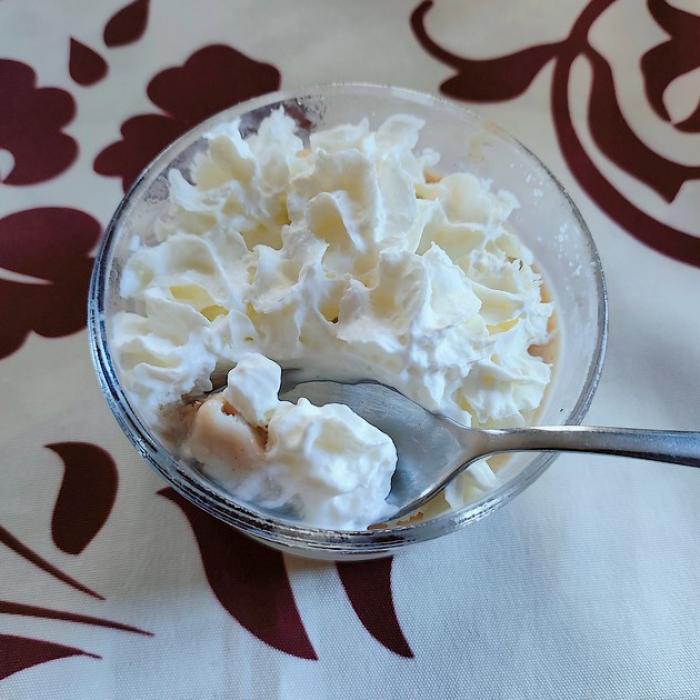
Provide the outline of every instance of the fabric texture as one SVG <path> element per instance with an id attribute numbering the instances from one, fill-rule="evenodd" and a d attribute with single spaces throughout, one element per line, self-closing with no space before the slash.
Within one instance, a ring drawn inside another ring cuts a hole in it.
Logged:
<path id="1" fill-rule="evenodd" d="M 593 232 L 608 276 L 611 338 L 603 378 L 587 420 L 591 424 L 699 429 L 700 295 L 700 7 L 695 0 L 568 0 L 552 3 L 535 0 L 381 0 L 265 0 L 4 1 L 0 3 L 0 379 L 3 482 L 0 502 L 0 699 L 244 699 L 269 698 L 680 699 L 700 699 L 700 476 L 696 470 L 625 459 L 564 456 L 513 503 L 472 527 L 381 561 L 340 565 L 294 560 L 255 544 L 179 499 L 139 458 L 123 436 L 100 394 L 90 362 L 85 327 L 86 292 L 96 243 L 126 187 L 160 149 L 199 120 L 241 100 L 281 88 L 339 81 L 389 83 L 431 92 L 467 104 L 508 129 L 542 158 L 571 193 Z"/>

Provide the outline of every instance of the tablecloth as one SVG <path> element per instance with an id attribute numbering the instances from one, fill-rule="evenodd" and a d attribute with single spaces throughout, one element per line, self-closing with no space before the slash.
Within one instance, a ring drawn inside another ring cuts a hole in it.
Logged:
<path id="1" fill-rule="evenodd" d="M 338 81 L 390 83 L 436 93 L 470 106 L 504 126 L 544 159 L 579 204 L 599 246 L 609 285 L 610 335 L 607 363 L 588 421 L 597 424 L 686 429 L 699 428 L 700 310 L 700 4 L 695 0 L 434 0 L 181 0 L 1 0 L 0 5 L 0 427 L 0 699 L 398 698 L 645 698 L 660 700 L 700 698 L 700 476 L 695 469 L 600 457 L 563 457 L 512 504 L 471 527 L 388 559 L 360 564 L 316 563 L 292 559 L 255 544 L 176 497 L 135 454 L 105 406 L 90 365 L 85 326 L 86 288 L 99 234 L 132 178 L 160 148 L 197 121 L 235 102 L 279 88 Z"/>

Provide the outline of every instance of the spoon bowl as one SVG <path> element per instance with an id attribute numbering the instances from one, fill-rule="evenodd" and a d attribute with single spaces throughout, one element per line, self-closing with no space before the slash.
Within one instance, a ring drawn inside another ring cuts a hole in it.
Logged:
<path id="1" fill-rule="evenodd" d="M 417 510 L 472 464 L 483 457 L 498 453 L 530 451 L 587 452 L 630 457 L 700 467 L 700 432 L 647 430 L 603 427 L 562 426 L 510 429 L 472 429 L 429 411 L 396 390 L 372 380 L 362 380 L 346 382 L 319 378 L 299 370 L 286 370 L 282 372 L 281 400 L 296 401 L 303 396 L 316 405 L 332 403 L 345 404 L 357 414 L 390 437 L 396 448 L 398 459 L 386 502 L 397 508 L 391 520 L 400 519 Z"/>
<path id="2" fill-rule="evenodd" d="M 446 418 L 437 416 L 392 388 L 370 380 L 347 383 L 329 380 L 303 380 L 297 370 L 285 370 L 282 375 L 281 399 L 295 402 L 302 396 L 318 406 L 333 403 L 345 404 L 358 415 L 390 437 L 396 447 L 398 458 L 397 467 L 392 478 L 391 489 L 387 502 L 399 510 L 393 518 L 398 518 L 414 510 L 440 490 L 436 483 L 446 483 L 456 464 L 464 455 L 469 435 L 474 432 Z"/>

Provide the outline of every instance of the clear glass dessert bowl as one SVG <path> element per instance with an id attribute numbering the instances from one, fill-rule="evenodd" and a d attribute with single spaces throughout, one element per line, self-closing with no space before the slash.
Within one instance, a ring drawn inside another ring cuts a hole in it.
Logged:
<path id="1" fill-rule="evenodd" d="M 431 147 L 442 155 L 438 168 L 443 173 L 467 171 L 492 181 L 494 189 L 510 190 L 521 203 L 510 219 L 513 229 L 533 253 L 556 309 L 556 347 L 552 347 L 554 374 L 536 421 L 542 424 L 579 424 L 585 416 L 601 374 L 607 334 L 607 302 L 603 273 L 594 241 L 576 206 L 559 183 L 535 155 L 498 127 L 461 106 L 429 95 L 387 86 L 340 84 L 270 94 L 240 104 L 200 124 L 171 144 L 145 169 L 123 199 L 108 226 L 95 261 L 88 301 L 89 342 L 97 377 L 110 409 L 134 447 L 175 490 L 205 511 L 267 545 L 301 556 L 331 559 L 364 559 L 387 555 L 403 547 L 454 532 L 494 511 L 526 488 L 552 463 L 557 454 L 522 455 L 509 459 L 498 470 L 499 485 L 456 510 L 448 510 L 405 525 L 362 531 L 340 531 L 314 528 L 267 514 L 237 501 L 235 497 L 166 448 L 133 407 L 120 381 L 120 371 L 111 347 L 111 324 L 115 313 L 125 307 L 118 291 L 121 272 L 135 244 L 154 242 L 154 225 L 168 207 L 168 171 L 176 167 L 186 178 L 195 156 L 207 146 L 204 135 L 219 123 L 239 118 L 243 136 L 253 133 L 273 108 L 281 106 L 297 120 L 302 138 L 312 131 L 368 118 L 373 129 L 394 113 L 408 113 L 426 120 L 417 148 Z"/>

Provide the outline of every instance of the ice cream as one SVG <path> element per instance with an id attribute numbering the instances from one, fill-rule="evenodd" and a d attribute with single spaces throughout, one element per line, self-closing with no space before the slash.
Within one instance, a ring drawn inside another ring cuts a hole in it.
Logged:
<path id="1" fill-rule="evenodd" d="M 112 337 L 123 383 L 136 407 L 157 432 L 165 430 L 166 408 L 192 393 L 210 391 L 212 373 L 233 368 L 224 394 L 204 404 L 178 448 L 224 482 L 241 498 L 275 501 L 292 509 L 307 523 L 343 529 L 364 527 L 387 514 L 384 498 L 393 468 L 391 440 L 344 407 L 315 407 L 303 400 L 294 406 L 277 400 L 279 366 L 308 365 L 388 383 L 430 410 L 439 411 L 468 426 L 519 426 L 541 405 L 551 367 L 529 349 L 547 343 L 552 305 L 542 300 L 540 275 L 534 270 L 532 256 L 507 223 L 516 198 L 467 172 L 433 177 L 439 157 L 433 150 L 416 150 L 423 122 L 409 115 L 394 115 L 372 132 L 367 121 L 312 133 L 307 144 L 299 138 L 295 121 L 278 109 L 261 122 L 258 132 L 242 139 L 237 122 L 221 125 L 208 135 L 208 147 L 186 179 L 177 169 L 170 172 L 170 210 L 155 230 L 156 244 L 136 248 L 123 270 L 119 290 L 129 308 L 114 317 Z M 477 490 L 490 488 L 496 480 L 486 461 L 478 463 L 449 487 L 446 496 L 452 506 L 462 505 Z M 329 453 L 325 436 L 342 434 L 342 439 Z"/>

